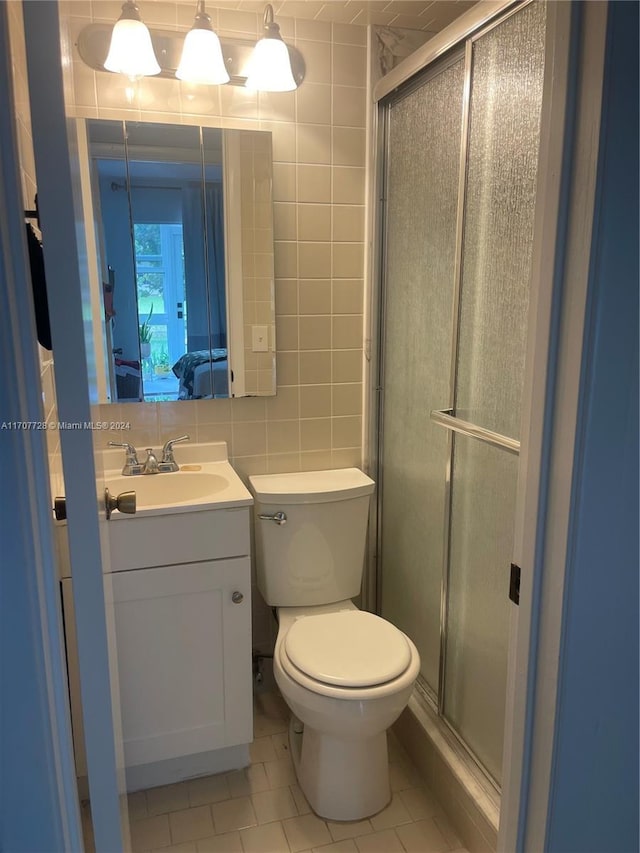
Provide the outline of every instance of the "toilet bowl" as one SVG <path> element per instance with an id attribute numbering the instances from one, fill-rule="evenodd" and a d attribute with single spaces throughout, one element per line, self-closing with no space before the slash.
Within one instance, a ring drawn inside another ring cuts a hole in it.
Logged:
<path id="1" fill-rule="evenodd" d="M 293 714 L 289 733 L 292 758 L 299 783 L 313 811 L 324 818 L 341 821 L 363 819 L 383 809 L 390 799 L 386 730 L 397 719 L 409 700 L 420 666 L 418 651 L 410 639 L 385 619 L 357 609 L 352 600 L 361 590 L 369 504 L 375 483 L 357 468 L 322 471 L 250 476 L 249 480 L 254 496 L 257 585 L 266 603 L 277 610 L 279 629 L 274 651 L 274 675 L 280 691 Z"/>
<path id="2" fill-rule="evenodd" d="M 292 758 L 299 782 L 314 812 L 332 820 L 358 820 L 380 811 L 390 800 L 386 730 L 392 725 L 406 706 L 419 670 L 419 654 L 411 640 L 389 623 L 377 616 L 359 611 L 350 600 L 327 606 L 278 609 L 279 630 L 274 653 L 274 675 L 282 695 L 294 714 L 289 735 Z M 370 651 L 364 663 L 362 653 L 367 644 Z"/>

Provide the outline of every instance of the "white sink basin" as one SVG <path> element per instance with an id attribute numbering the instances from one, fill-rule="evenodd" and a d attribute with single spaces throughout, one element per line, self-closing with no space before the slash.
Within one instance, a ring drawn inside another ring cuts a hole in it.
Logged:
<path id="1" fill-rule="evenodd" d="M 122 475 L 121 469 L 114 470 L 113 465 L 121 459 L 121 453 L 105 452 L 105 464 L 104 482 L 113 497 L 123 492 L 136 491 L 136 515 L 159 515 L 219 508 L 250 506 L 253 502 L 251 495 L 226 459 L 226 446 L 221 442 L 206 445 L 176 446 L 176 459 L 180 467 L 178 472 L 126 476 Z M 111 517 L 111 521 L 129 519 L 136 517 L 116 512 Z"/>
<path id="2" fill-rule="evenodd" d="M 136 491 L 137 509 L 180 504 L 189 504 L 211 498 L 229 488 L 229 479 L 214 473 L 202 472 L 180 472 L 149 475 L 123 476 L 109 478 L 107 485 L 112 495 L 131 490 Z"/>

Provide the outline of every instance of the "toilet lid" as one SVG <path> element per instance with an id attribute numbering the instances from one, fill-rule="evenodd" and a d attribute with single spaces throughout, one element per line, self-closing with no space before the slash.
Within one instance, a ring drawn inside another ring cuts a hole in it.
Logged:
<path id="1" fill-rule="evenodd" d="M 410 647 L 404 635 L 389 622 L 370 613 L 356 610 L 349 610 L 300 618 L 290 627 L 285 639 L 285 652 L 291 663 L 309 677 L 327 684 L 348 687 L 365 687 L 384 683 L 401 675 L 408 668 L 411 658 Z"/>

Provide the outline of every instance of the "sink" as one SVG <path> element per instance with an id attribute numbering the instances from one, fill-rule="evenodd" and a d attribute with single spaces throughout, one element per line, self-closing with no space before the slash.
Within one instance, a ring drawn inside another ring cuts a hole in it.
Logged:
<path id="1" fill-rule="evenodd" d="M 109 478 L 106 484 L 113 496 L 121 492 L 135 490 L 137 498 L 137 509 L 200 502 L 204 499 L 212 497 L 229 488 L 229 479 L 218 474 L 206 472 L 179 472 L 150 475 L 122 476 Z"/>
<path id="2" fill-rule="evenodd" d="M 162 515 L 211 509 L 250 506 L 253 502 L 252 497 L 228 461 L 225 442 L 179 445 L 175 449 L 175 458 L 180 468 L 178 472 L 124 476 L 116 466 L 122 462 L 122 451 L 104 451 L 105 472 L 104 481 L 112 496 L 129 491 L 136 491 L 136 515 L 126 515 L 115 511 L 110 520 L 131 520 L 140 515 Z"/>

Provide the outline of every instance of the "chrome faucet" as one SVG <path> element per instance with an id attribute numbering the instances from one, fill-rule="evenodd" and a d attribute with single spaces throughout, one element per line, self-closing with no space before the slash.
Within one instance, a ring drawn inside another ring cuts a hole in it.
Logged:
<path id="1" fill-rule="evenodd" d="M 147 457 L 143 464 L 141 473 L 145 475 L 156 474 L 160 473 L 158 461 L 154 453 L 152 448 L 146 448 Z"/>
<path id="2" fill-rule="evenodd" d="M 177 443 L 190 440 L 190 436 L 186 434 L 182 436 L 174 439 L 168 440 L 164 445 L 162 451 L 162 460 L 160 463 L 160 472 L 175 472 L 180 469 L 175 460 L 173 452 L 173 446 Z"/>
<path id="3" fill-rule="evenodd" d="M 179 467 L 175 460 L 173 453 L 173 446 L 177 443 L 190 440 L 190 435 L 185 435 L 169 440 L 163 445 L 161 460 L 159 462 L 152 448 L 146 448 L 147 457 L 142 464 L 138 461 L 136 448 L 132 445 L 127 443 L 108 442 L 109 446 L 126 448 L 126 461 L 121 473 L 126 476 L 143 474 L 145 475 L 172 472 L 177 472 Z"/>
<path id="4" fill-rule="evenodd" d="M 128 443 L 120 443 L 109 440 L 108 445 L 114 447 L 121 447 L 126 449 L 126 460 L 121 475 L 128 476 L 140 474 L 143 472 L 143 466 L 139 461 L 137 457 L 137 451 L 135 447 Z"/>

